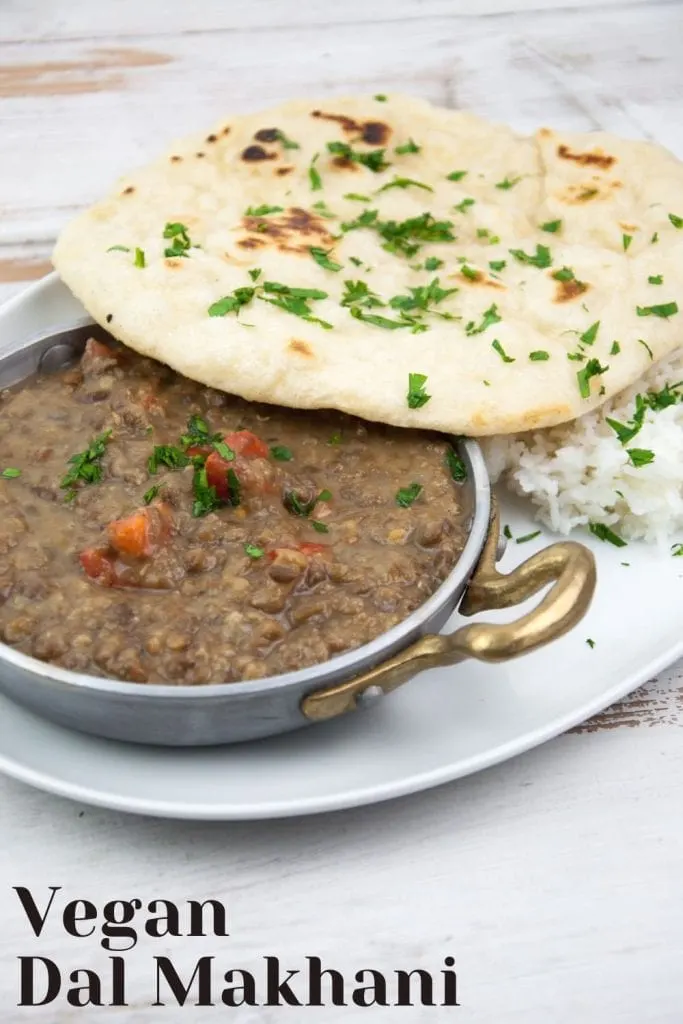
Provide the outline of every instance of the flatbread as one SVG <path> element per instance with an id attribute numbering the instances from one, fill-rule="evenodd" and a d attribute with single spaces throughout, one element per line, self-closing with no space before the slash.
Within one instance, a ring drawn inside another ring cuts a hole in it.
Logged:
<path id="1" fill-rule="evenodd" d="M 595 408 L 683 342 L 683 165 L 660 146 L 600 134 L 567 134 L 544 129 L 526 138 L 503 126 L 402 96 L 293 101 L 265 112 L 223 120 L 208 133 L 175 144 L 164 157 L 120 181 L 113 192 L 68 225 L 57 242 L 53 264 L 93 317 L 129 346 L 202 383 L 251 399 L 301 408 L 332 407 L 373 420 L 472 435 L 513 432 L 564 422 Z M 255 288 L 249 302 L 220 316 L 214 304 L 243 288 Z M 326 296 L 302 300 L 281 288 L 312 289 Z M 337 270 L 318 264 L 310 249 L 323 250 Z M 135 265 L 135 249 L 144 252 L 144 267 Z"/>

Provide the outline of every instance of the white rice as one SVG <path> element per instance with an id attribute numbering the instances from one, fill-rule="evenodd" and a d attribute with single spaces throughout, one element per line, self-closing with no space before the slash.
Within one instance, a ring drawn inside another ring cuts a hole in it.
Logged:
<path id="1" fill-rule="evenodd" d="M 590 523 L 606 524 L 625 539 L 641 539 L 663 545 L 683 540 L 683 389 L 679 389 L 679 402 L 660 411 L 647 410 L 641 431 L 624 446 L 606 420 L 607 416 L 625 424 L 634 416 L 636 395 L 660 390 L 683 380 L 683 349 L 673 356 L 657 365 L 633 387 L 619 394 L 598 410 L 562 426 L 522 434 L 489 438 L 483 445 L 492 480 L 502 479 L 515 492 L 530 499 L 537 511 L 537 518 L 562 535 Z M 653 451 L 655 461 L 636 469 L 627 454 L 628 447 Z"/>

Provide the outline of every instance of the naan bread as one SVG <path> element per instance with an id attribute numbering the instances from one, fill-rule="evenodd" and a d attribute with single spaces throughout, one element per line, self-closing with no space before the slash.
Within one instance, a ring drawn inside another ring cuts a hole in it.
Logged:
<path id="1" fill-rule="evenodd" d="M 94 318 L 132 348 L 208 385 L 251 399 L 303 408 L 331 407 L 386 423 L 479 435 L 520 431 L 564 422 L 598 406 L 683 342 L 683 165 L 657 145 L 626 141 L 604 134 L 565 134 L 542 128 L 535 137 L 521 137 L 505 127 L 402 96 L 291 102 L 265 112 L 224 120 L 209 133 L 176 144 L 164 157 L 121 181 L 111 195 L 85 212 L 64 230 L 53 253 L 56 269 Z M 314 289 L 307 299 L 282 289 Z"/>

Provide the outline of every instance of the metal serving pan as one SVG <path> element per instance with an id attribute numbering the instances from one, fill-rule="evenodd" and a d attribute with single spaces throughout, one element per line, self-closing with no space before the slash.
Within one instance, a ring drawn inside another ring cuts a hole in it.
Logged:
<path id="1" fill-rule="evenodd" d="M 474 658 L 488 662 L 503 661 L 527 653 L 563 635 L 581 620 L 591 601 L 595 586 L 594 556 L 581 544 L 561 541 L 535 554 L 507 576 L 496 571 L 496 560 L 502 554 L 497 514 L 481 449 L 473 440 L 455 441 L 466 464 L 473 511 L 468 541 L 452 572 L 432 596 L 401 623 L 368 644 L 316 666 L 260 680 L 191 686 L 131 683 L 83 674 L 47 664 L 0 643 L 0 689 L 15 701 L 64 726 L 113 739 L 158 745 L 191 746 L 234 743 L 282 733 L 372 704 L 426 668 Z M 108 340 L 108 334 L 88 319 L 34 338 L 16 343 L 0 361 L 0 387 L 7 387 L 37 372 L 53 372 L 78 359 L 89 336 Z M 512 607 L 549 585 L 553 584 L 535 609 L 510 624 L 471 623 L 445 636 L 438 634 L 456 608 L 467 617 L 486 610 Z"/>

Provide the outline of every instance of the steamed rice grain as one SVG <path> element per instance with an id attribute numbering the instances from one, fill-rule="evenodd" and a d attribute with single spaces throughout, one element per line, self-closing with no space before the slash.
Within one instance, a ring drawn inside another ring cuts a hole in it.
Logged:
<path id="1" fill-rule="evenodd" d="M 493 480 L 503 480 L 511 490 L 530 499 L 537 509 L 537 518 L 562 535 L 591 523 L 605 524 L 624 539 L 640 539 L 664 545 L 683 536 L 683 388 L 677 390 L 678 402 L 658 411 L 647 409 L 641 430 L 623 446 L 607 421 L 608 417 L 625 424 L 633 418 L 637 394 L 654 393 L 683 381 L 683 349 L 654 367 L 636 385 L 620 393 L 600 409 L 562 426 L 515 435 L 494 437 L 484 442 L 485 457 Z M 629 448 L 653 452 L 654 461 L 636 468 L 629 455 Z"/>

